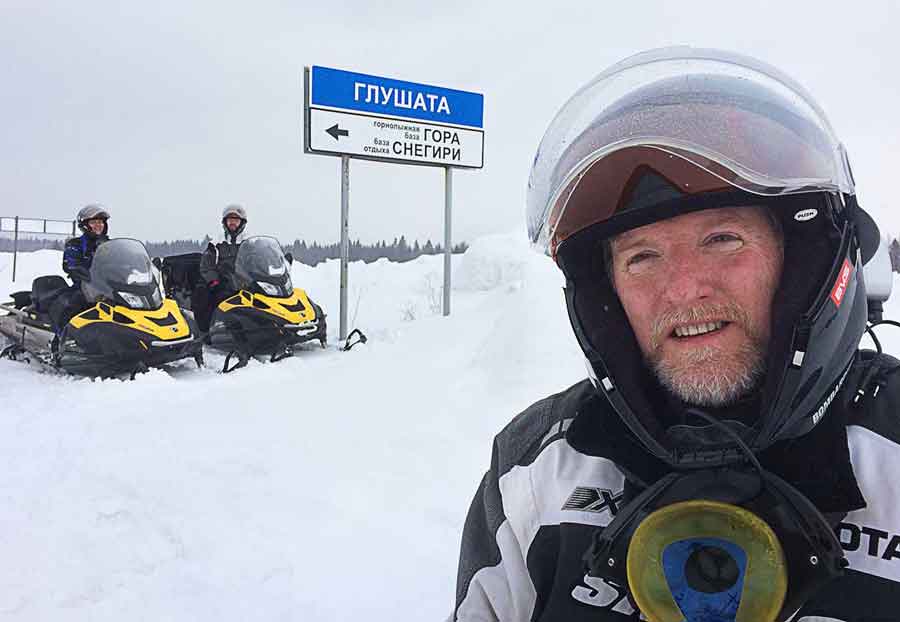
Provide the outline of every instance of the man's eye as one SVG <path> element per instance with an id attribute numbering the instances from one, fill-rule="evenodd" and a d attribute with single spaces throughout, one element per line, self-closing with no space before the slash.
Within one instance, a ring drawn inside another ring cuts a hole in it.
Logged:
<path id="1" fill-rule="evenodd" d="M 655 253 L 647 251 L 637 253 L 627 258 L 625 262 L 625 267 L 628 272 L 634 274 L 639 273 L 649 268 L 654 262 L 652 261 L 659 256 Z"/>
<path id="2" fill-rule="evenodd" d="M 629 265 L 633 265 L 649 259 L 653 257 L 653 254 L 648 252 L 642 252 L 629 257 L 625 264 Z"/>
<path id="3" fill-rule="evenodd" d="M 707 238 L 705 242 L 708 245 L 713 245 L 718 249 L 729 251 L 732 250 L 737 250 L 743 246 L 743 240 L 734 234 L 724 233 L 715 234 Z"/>

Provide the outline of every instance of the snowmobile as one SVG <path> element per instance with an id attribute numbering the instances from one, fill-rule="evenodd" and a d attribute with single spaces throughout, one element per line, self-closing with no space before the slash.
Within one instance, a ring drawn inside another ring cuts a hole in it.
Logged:
<path id="1" fill-rule="evenodd" d="M 71 318 L 53 348 L 55 334 L 48 313 L 51 302 L 70 287 L 59 275 L 37 277 L 33 282 L 31 291 L 14 292 L 12 302 L 0 305 L 0 331 L 11 343 L 0 352 L 0 357 L 38 362 L 55 370 L 89 377 L 112 377 L 131 375 L 186 358 L 192 358 L 202 366 L 202 344 L 196 337 L 196 330 L 174 300 L 165 297 L 159 274 L 142 243 L 134 239 L 120 238 L 107 241 L 98 247 L 89 272 L 80 285 L 85 298 L 92 306 Z"/>
<path id="2" fill-rule="evenodd" d="M 251 357 L 267 356 L 272 363 L 293 355 L 295 346 L 317 340 L 324 349 L 327 342 L 326 316 L 321 307 L 311 300 L 303 289 L 293 287 L 290 275 L 291 256 L 286 256 L 277 240 L 266 236 L 255 236 L 242 241 L 235 260 L 234 271 L 230 277 L 233 293 L 220 302 L 213 311 L 206 341 L 210 346 L 227 354 L 222 371 L 228 373 L 246 365 Z M 161 262 L 167 294 L 187 304 L 194 288 L 201 280 L 199 275 L 200 253 L 192 253 L 166 257 Z"/>

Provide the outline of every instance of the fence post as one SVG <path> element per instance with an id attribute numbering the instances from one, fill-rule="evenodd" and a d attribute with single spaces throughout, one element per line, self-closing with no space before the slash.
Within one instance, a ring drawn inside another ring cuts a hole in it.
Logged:
<path id="1" fill-rule="evenodd" d="M 14 283 L 16 279 L 17 255 L 19 220 L 19 217 L 15 215 L 14 220 L 14 234 L 13 257 L 12 280 Z"/>

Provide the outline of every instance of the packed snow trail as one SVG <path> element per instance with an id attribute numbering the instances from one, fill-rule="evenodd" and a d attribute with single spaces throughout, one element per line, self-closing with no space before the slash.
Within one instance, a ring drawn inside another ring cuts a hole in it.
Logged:
<path id="1" fill-rule="evenodd" d="M 441 257 L 424 257 L 409 263 L 350 264 L 350 321 L 365 331 L 370 341 L 346 353 L 311 345 L 297 356 L 274 364 L 255 362 L 229 376 L 216 373 L 219 366 L 198 370 L 187 360 L 169 371 L 153 370 L 130 381 L 94 381 L 40 373 L 32 366 L 0 360 L 0 412 L 0 536 L 5 563 L 0 571 L 0 619 L 23 620 L 397 620 L 443 619 L 452 608 L 459 540 L 466 509 L 490 457 L 492 435 L 526 405 L 585 376 L 582 359 L 567 324 L 559 276 L 550 262 L 531 251 L 518 235 L 482 239 L 454 261 L 453 315 L 440 318 Z M 315 268 L 295 265 L 292 278 L 328 312 L 331 344 L 336 341 L 339 263 L 332 260 Z M 59 252 L 42 251 L 19 256 L 19 282 L 11 285 L 0 254 L 0 296 L 29 287 L 32 276 L 59 272 Z"/>

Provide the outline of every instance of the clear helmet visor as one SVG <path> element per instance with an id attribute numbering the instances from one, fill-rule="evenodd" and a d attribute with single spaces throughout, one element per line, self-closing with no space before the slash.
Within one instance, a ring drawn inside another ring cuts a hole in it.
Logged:
<path id="1" fill-rule="evenodd" d="M 609 68 L 576 93 L 559 111 L 541 141 L 531 172 L 527 196 L 527 221 L 530 239 L 548 253 L 569 236 L 622 210 L 641 175 L 634 174 L 648 169 L 667 186 L 688 194 L 716 190 L 737 189 L 765 196 L 822 191 L 854 194 L 854 185 L 845 152 L 820 108 L 802 87 L 777 70 L 758 61 L 722 51 L 675 47 L 638 54 Z"/>

